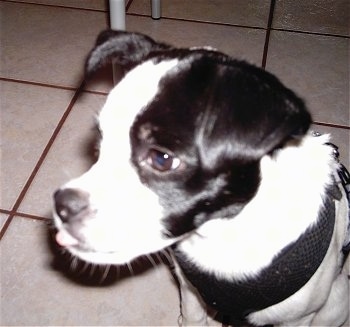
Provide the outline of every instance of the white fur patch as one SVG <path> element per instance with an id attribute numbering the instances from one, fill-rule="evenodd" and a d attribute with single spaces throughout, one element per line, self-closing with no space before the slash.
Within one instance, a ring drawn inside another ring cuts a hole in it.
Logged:
<path id="1" fill-rule="evenodd" d="M 73 246 L 68 248 L 72 253 L 84 260 L 96 263 L 120 264 L 125 263 L 141 255 L 157 251 L 171 244 L 174 240 L 165 239 L 162 234 L 164 227 L 160 224 L 163 213 L 157 195 L 141 183 L 137 174 L 130 161 L 131 151 L 129 132 L 135 118 L 154 97 L 157 92 L 160 79 L 168 72 L 177 65 L 178 59 L 155 64 L 151 61 L 147 61 L 128 73 L 125 77 L 111 92 L 100 114 L 100 127 L 103 137 L 100 147 L 100 155 L 96 164 L 86 173 L 80 177 L 69 182 L 63 187 L 80 189 L 90 194 L 91 216 L 86 219 L 80 230 L 90 251 L 82 251 Z"/>
<path id="2" fill-rule="evenodd" d="M 206 271 L 213 272 L 219 276 L 230 278 L 243 278 L 249 276 L 253 276 L 263 268 L 268 266 L 274 257 L 286 246 L 297 239 L 306 229 L 316 221 L 326 186 L 331 183 L 331 177 L 335 164 L 332 155 L 332 148 L 323 144 L 329 140 L 328 135 L 318 137 L 306 136 L 298 146 L 289 146 L 279 151 L 275 157 L 266 156 L 261 159 L 261 184 L 255 197 L 246 206 L 239 215 L 232 219 L 218 219 L 209 221 L 199 228 L 198 233 L 191 236 L 181 243 L 180 249 L 189 255 L 193 262 Z"/>

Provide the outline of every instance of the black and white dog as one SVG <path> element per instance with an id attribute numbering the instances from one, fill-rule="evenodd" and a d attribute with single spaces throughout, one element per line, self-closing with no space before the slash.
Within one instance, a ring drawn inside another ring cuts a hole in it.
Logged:
<path id="1" fill-rule="evenodd" d="M 140 256 L 171 247 L 175 258 L 181 286 L 183 324 L 206 324 L 206 314 L 200 299 L 223 315 L 256 325 L 339 326 L 347 322 L 349 311 L 349 265 L 346 259 L 346 246 L 349 242 L 349 212 L 347 196 L 337 172 L 340 166 L 333 154 L 328 135 L 315 137 L 307 133 L 312 120 L 302 100 L 270 74 L 245 62 L 235 60 L 224 54 L 207 48 L 179 49 L 157 42 L 142 34 L 107 31 L 101 34 L 86 63 L 87 74 L 91 74 L 111 59 L 125 68 L 125 76 L 109 95 L 99 117 L 101 136 L 99 159 L 86 174 L 67 183 L 54 194 L 56 241 L 72 254 L 86 261 L 99 264 L 124 264 Z"/>

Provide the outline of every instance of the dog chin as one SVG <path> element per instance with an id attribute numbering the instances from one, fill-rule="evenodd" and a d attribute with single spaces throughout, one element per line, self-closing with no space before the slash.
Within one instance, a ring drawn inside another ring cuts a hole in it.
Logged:
<path id="1" fill-rule="evenodd" d="M 106 264 L 112 264 L 121 265 L 125 264 L 140 256 L 131 253 L 119 252 L 115 251 L 107 252 L 102 252 L 98 251 L 90 250 L 85 251 L 73 246 L 67 248 L 70 253 L 74 256 L 86 262 L 105 265 Z"/>
<path id="2" fill-rule="evenodd" d="M 149 238 L 142 240 L 142 231 L 138 232 L 136 230 L 134 236 L 141 242 L 132 242 L 127 240 L 132 238 L 126 234 L 113 237 L 112 233 L 107 233 L 99 228 L 80 228 L 78 232 L 69 229 L 63 224 L 59 224 L 55 238 L 57 244 L 74 256 L 84 261 L 95 264 L 108 264 L 121 265 L 126 264 L 139 257 L 160 251 L 178 240 L 175 238 L 168 238 L 164 236 L 159 232 L 158 235 L 154 234 L 151 241 Z"/>
<path id="3" fill-rule="evenodd" d="M 160 246 L 156 246 L 147 248 L 143 247 L 124 248 L 124 246 L 122 250 L 113 250 L 95 249 L 91 247 L 87 246 L 81 245 L 79 243 L 66 246 L 64 248 L 70 253 L 74 256 L 84 261 L 95 264 L 102 264 L 123 265 L 128 263 L 144 255 L 148 255 L 161 250 L 169 245 L 167 241 L 164 245 Z M 57 233 L 56 238 L 57 243 L 60 244 L 59 238 L 61 234 L 66 232 L 61 230 Z"/>

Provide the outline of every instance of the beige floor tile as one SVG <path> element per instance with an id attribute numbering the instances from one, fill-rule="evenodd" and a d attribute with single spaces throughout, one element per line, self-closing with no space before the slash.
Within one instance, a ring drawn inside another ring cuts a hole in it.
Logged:
<path id="1" fill-rule="evenodd" d="M 155 21 L 148 17 L 143 17 L 127 16 L 126 23 L 128 31 L 135 31 L 147 34 L 156 40 L 168 43 L 178 47 L 211 46 L 232 56 L 239 59 L 243 59 L 260 66 L 262 58 L 262 54 L 265 38 L 265 31 L 261 30 L 217 25 L 178 21 L 173 21 L 164 19 Z M 88 83 L 86 89 L 96 91 L 105 92 L 109 92 L 113 86 L 112 69 L 108 66 L 97 73 L 93 80 Z"/>
<path id="2" fill-rule="evenodd" d="M 262 53 L 264 45 L 265 35 L 265 31 L 261 30 L 251 29 L 236 27 L 197 23 L 181 21 L 163 20 L 153 20 L 147 17 L 141 17 L 127 16 L 127 30 L 141 32 L 147 34 L 156 40 L 168 43 L 178 47 L 191 47 L 210 46 L 215 48 L 239 59 L 244 59 L 261 66 Z"/>
<path id="3" fill-rule="evenodd" d="M 107 10 L 108 6 L 108 2 L 104 0 L 73 0 L 75 1 L 67 0 L 16 0 L 16 2 L 31 3 L 48 5 L 55 6 L 64 6 L 77 8 L 88 9 L 103 10 Z"/>
<path id="4" fill-rule="evenodd" d="M 179 312 L 179 302 L 177 290 L 164 264 L 144 270 L 144 262 L 133 263 L 135 276 L 130 277 L 123 268 L 118 269 L 124 278 L 115 279 L 116 268 L 111 268 L 109 285 L 97 285 L 86 280 L 100 280 L 106 268 L 80 265 L 74 270 L 72 261 L 59 262 L 50 249 L 48 238 L 48 221 L 25 218 L 15 216 L 0 243 L 1 279 L 0 325 L 44 326 L 131 325 L 176 325 Z M 349 126 L 349 38 L 313 35 L 306 32 L 349 35 L 349 0 L 277 0 L 273 27 L 305 32 L 300 34 L 272 30 L 267 60 L 267 69 L 281 78 L 283 82 L 305 99 L 316 121 Z M 85 56 L 92 47 L 99 32 L 108 26 L 107 0 L 19 0 L 15 1 L 0 1 L 1 29 L 1 51 L 0 78 L 9 78 L 74 88 L 81 84 Z M 232 56 L 261 65 L 270 0 L 161 0 L 163 20 L 150 19 L 150 0 L 133 0 L 127 16 L 127 30 L 145 33 L 156 39 L 181 47 L 210 45 Z M 0 209 L 11 209 L 62 115 L 73 97 L 73 92 L 69 90 L 1 81 L 1 132 Z M 26 214 L 50 218 L 53 191 L 65 182 L 87 170 L 93 162 L 92 149 L 96 116 L 107 95 L 84 93 L 79 97 L 39 171 L 26 194 L 18 211 Z M 311 129 L 324 133 L 331 133 L 335 144 L 339 146 L 342 163 L 350 167 L 350 129 L 313 125 Z M 89 82 L 86 89 L 108 93 L 112 86 L 111 67 L 106 67 Z M 8 216 L 5 211 L 0 216 L 0 231 Z M 210 325 L 221 326 L 211 320 Z"/>
<path id="5" fill-rule="evenodd" d="M 325 36 L 298 34 L 273 31 L 271 35 L 270 43 L 268 52 L 267 69 L 278 76 L 287 86 L 297 92 L 299 96 L 305 99 L 315 121 L 324 122 L 343 125 L 350 126 L 349 117 L 349 50 L 350 40 L 345 38 L 333 38 Z"/>
<path id="6" fill-rule="evenodd" d="M 29 213 L 40 216 L 51 217 L 52 197 L 53 192 L 63 184 L 85 172 L 93 164 L 93 150 L 94 142 L 97 137 L 96 128 L 96 116 L 106 99 L 107 96 L 84 93 L 82 93 L 79 98 L 52 147 L 36 178 L 32 184 L 21 205 L 18 211 Z"/>
<path id="7" fill-rule="evenodd" d="M 68 153 L 60 153 L 52 156 L 50 163 L 46 162 L 43 167 L 20 208 L 22 212 L 30 212 L 34 214 L 46 216 L 50 211 L 51 195 L 55 188 L 74 176 L 78 175 L 87 169 L 88 165 L 83 165 L 84 169 L 77 169 L 78 174 L 74 174 L 70 165 L 72 158 L 76 158 L 81 147 L 80 143 L 89 138 L 95 113 L 99 110 L 105 97 L 94 96 L 90 95 L 84 95 L 81 104 L 73 111 L 72 116 L 75 117 L 75 111 L 77 116 L 74 118 L 70 118 L 70 127 L 65 126 L 58 141 L 63 143 L 54 144 L 54 149 L 59 149 L 59 151 L 68 151 Z M 259 64 L 261 51 L 263 46 L 264 34 L 262 31 L 228 27 L 216 26 L 204 24 L 189 23 L 185 22 L 180 24 L 178 22 L 166 21 L 153 21 L 149 18 L 137 17 L 128 17 L 127 21 L 129 30 L 138 30 L 151 35 L 157 40 L 167 40 L 174 43 L 178 46 L 190 46 L 210 44 L 215 47 L 239 58 L 245 58 L 252 62 Z M 102 77 L 103 84 L 102 89 L 108 89 L 111 85 L 109 77 L 106 78 Z M 193 26 L 192 32 L 187 32 L 186 39 L 179 42 L 179 36 L 185 32 L 187 28 Z M 227 44 L 227 37 L 223 36 L 226 32 L 231 34 L 233 40 L 231 44 Z M 75 150 L 70 150 L 65 141 L 67 137 L 71 140 L 70 145 Z M 89 103 L 89 100 L 94 98 L 98 99 L 99 104 Z M 89 127 L 81 128 L 87 118 Z M 88 87 L 88 89 L 100 89 L 101 83 L 96 88 L 96 83 L 95 86 Z M 53 167 L 57 167 L 54 174 L 48 173 Z M 209 36 L 205 40 L 202 35 L 210 35 L 210 41 L 208 42 Z M 67 176 L 63 175 L 65 171 L 71 173 Z M 73 166 L 77 164 L 79 166 L 78 161 L 74 160 Z M 75 129 L 79 124 L 80 130 Z M 69 134 L 64 130 L 69 129 Z M 84 114 L 79 114 L 79 112 L 84 112 Z M 76 142 L 76 137 L 80 140 Z M 110 73 L 105 72 L 107 76 Z"/>
<path id="8" fill-rule="evenodd" d="M 262 54 L 265 38 L 265 31 L 261 30 L 217 25 L 179 21 L 165 20 L 153 20 L 148 17 L 143 17 L 127 16 L 126 23 L 128 31 L 134 31 L 147 34 L 156 40 L 168 43 L 177 47 L 192 47 L 211 46 L 232 56 L 238 59 L 243 59 L 260 66 L 262 58 Z M 105 92 L 109 92 L 113 86 L 112 70 L 109 65 L 96 74 L 86 87 L 89 90 Z"/>
<path id="9" fill-rule="evenodd" d="M 7 82 L 1 82 L 2 93 L 1 110 L 1 146 L 2 156 L 0 168 L 1 202 L 0 208 L 4 209 L 11 209 L 51 136 L 73 95 L 71 91 Z"/>
<path id="10" fill-rule="evenodd" d="M 19 79 L 64 86 L 78 86 L 81 82 L 84 62 L 86 55 L 93 45 L 99 31 L 107 27 L 107 15 L 102 12 L 81 11 L 73 9 L 57 8 L 7 2 L 0 2 L 0 8 L 2 15 L 2 64 L 0 68 L 0 77 Z"/>
<path id="11" fill-rule="evenodd" d="M 53 255 L 50 251 L 48 243 L 47 227 L 45 222 L 25 218 L 15 217 L 0 244 L 1 258 L 1 289 L 0 322 L 2 326 L 8 325 L 37 326 L 86 326 L 90 325 L 101 326 L 123 326 L 139 325 L 150 326 L 161 325 L 172 326 L 176 325 L 179 312 L 178 293 L 167 268 L 161 264 L 140 274 L 118 280 L 115 273 L 109 286 L 89 286 L 72 281 L 68 276 L 79 275 L 72 273 L 65 276 L 62 271 L 54 270 L 52 266 L 53 260 Z M 89 266 L 86 272 L 80 271 L 89 280 L 97 279 L 103 277 L 104 268 L 97 268 L 94 273 Z M 71 263 L 67 262 L 67 272 Z M 138 264 L 134 262 L 135 270 Z"/>
<path id="12" fill-rule="evenodd" d="M 270 0 L 237 0 L 233 1 L 221 0 L 212 1 L 208 0 L 193 0 L 189 1 L 183 0 L 161 0 L 162 17 L 201 21 L 248 26 L 265 27 L 267 26 L 270 4 Z M 150 15 L 151 10 L 150 1 L 146 0 L 134 0 L 129 8 L 128 13 L 134 13 L 146 15 Z"/>
<path id="13" fill-rule="evenodd" d="M 350 35 L 350 2 L 347 0 L 306 0 L 302 1 L 288 0 L 277 0 L 274 14 L 273 27 L 276 28 L 289 29 L 294 30 L 329 34 Z"/>

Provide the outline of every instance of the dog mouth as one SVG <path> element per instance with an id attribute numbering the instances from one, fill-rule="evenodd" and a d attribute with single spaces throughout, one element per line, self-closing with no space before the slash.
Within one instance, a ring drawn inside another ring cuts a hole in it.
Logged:
<path id="1" fill-rule="evenodd" d="M 96 264 L 124 264 L 130 260 L 128 257 L 122 258 L 121 256 L 121 252 L 112 250 L 100 249 L 95 249 L 86 242 L 80 240 L 72 235 L 69 231 L 62 227 L 57 231 L 55 236 L 55 240 L 58 245 L 69 252 L 73 255 L 84 261 Z"/>
<path id="2" fill-rule="evenodd" d="M 56 232 L 54 239 L 59 247 L 76 257 L 86 262 L 101 265 L 123 265 L 127 264 L 133 260 L 140 257 L 161 251 L 178 240 L 159 237 L 159 242 L 152 243 L 148 241 L 144 242 L 138 242 L 139 238 L 136 236 L 131 240 L 129 233 L 124 238 L 120 237 L 119 241 L 111 244 L 110 240 L 108 241 L 109 236 L 104 234 L 102 231 L 97 232 L 95 231 L 89 234 L 89 230 L 75 230 L 72 226 L 61 224 L 60 226 L 56 226 Z M 118 240 L 118 236 L 113 239 Z"/>
<path id="3" fill-rule="evenodd" d="M 70 252 L 74 255 L 80 258 L 88 256 L 92 256 L 96 254 L 104 255 L 108 254 L 112 254 L 116 252 L 109 249 L 95 249 L 90 243 L 88 239 L 84 234 L 84 228 L 86 227 L 84 223 L 78 223 L 71 224 L 62 222 L 55 212 L 54 217 L 56 228 L 56 233 L 54 238 L 57 244 L 63 249 L 65 249 Z M 91 261 L 93 260 L 87 259 L 85 261 Z"/>
<path id="4" fill-rule="evenodd" d="M 55 239 L 56 243 L 61 247 L 70 251 L 71 252 L 93 253 L 96 252 L 94 249 L 85 242 L 84 242 L 82 238 L 74 235 L 74 234 L 63 227 L 62 227 L 56 232 Z"/>
<path id="5" fill-rule="evenodd" d="M 80 243 L 79 240 L 70 233 L 64 229 L 60 229 L 56 234 L 55 239 L 58 245 L 59 245 L 62 247 L 67 247 L 65 248 L 72 247 L 79 247 Z"/>

